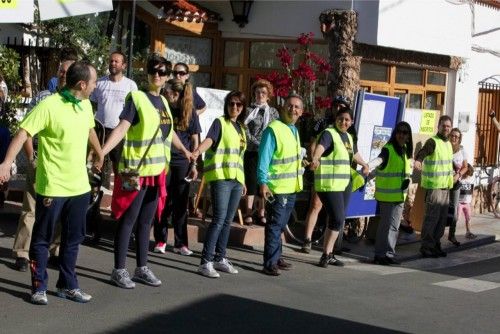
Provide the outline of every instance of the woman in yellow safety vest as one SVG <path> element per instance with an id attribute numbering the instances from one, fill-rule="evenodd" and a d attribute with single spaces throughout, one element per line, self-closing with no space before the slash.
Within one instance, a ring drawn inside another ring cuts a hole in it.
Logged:
<path id="1" fill-rule="evenodd" d="M 165 176 L 167 164 L 170 159 L 170 150 L 172 143 L 186 158 L 191 159 L 191 154 L 182 144 L 172 127 L 172 119 L 167 100 L 159 94 L 171 71 L 171 63 L 161 56 L 154 54 L 147 61 L 148 85 L 148 92 L 134 91 L 127 96 L 124 108 L 120 116 L 120 121 L 104 145 L 102 150 L 106 154 L 112 149 L 124 138 L 124 143 L 118 168 L 119 174 L 115 176 L 112 203 L 112 211 L 118 222 L 114 243 L 114 268 L 111 275 L 111 282 L 119 287 L 130 289 L 135 287 L 134 281 L 153 286 L 158 286 L 162 283 L 147 266 L 147 258 L 151 224 L 155 215 L 159 218 L 165 204 L 166 195 L 165 186 Z M 126 258 L 129 241 L 134 225 L 136 226 L 135 234 L 136 244 L 136 268 L 132 280 L 126 268 Z M 127 178 L 123 172 L 133 170 L 138 172 L 138 179 Z M 136 188 L 129 186 L 136 184 Z"/>
<path id="2" fill-rule="evenodd" d="M 411 171 L 410 162 L 413 152 L 413 145 L 410 125 L 406 122 L 399 122 L 394 129 L 388 142 L 382 149 L 378 157 L 369 163 L 370 168 L 376 168 L 375 191 L 375 197 L 379 204 L 380 216 L 376 237 L 374 263 L 382 265 L 399 264 L 395 258 L 395 248 L 398 236 L 398 232 L 407 191 L 410 183 L 410 177 Z"/>
<path id="3" fill-rule="evenodd" d="M 313 154 L 311 165 L 311 169 L 315 171 L 314 184 L 315 189 L 319 197 L 329 216 L 329 222 L 323 246 L 323 252 L 319 265 L 326 268 L 330 264 L 336 266 L 343 266 L 343 263 L 333 255 L 333 247 L 337 238 L 343 229 L 345 218 L 345 212 L 347 208 L 351 194 L 352 184 L 351 164 L 353 161 L 363 167 L 363 174 L 367 175 L 369 171 L 368 166 L 362 158 L 353 142 L 352 136 L 347 131 L 352 123 L 352 111 L 346 107 L 338 111 L 335 117 L 335 126 L 325 129 L 318 137 L 316 147 Z"/>
<path id="4" fill-rule="evenodd" d="M 238 91 L 232 91 L 226 97 L 224 103 L 224 115 L 215 120 L 209 130 L 205 139 L 193 153 L 195 159 L 202 153 L 207 151 L 204 162 L 204 178 L 210 185 L 211 201 L 213 212 L 213 219 L 207 230 L 200 265 L 198 271 L 201 275 L 211 278 L 216 278 L 220 276 L 217 270 L 232 274 L 239 273 L 226 258 L 226 248 L 229 236 L 230 228 L 241 198 L 246 192 L 243 162 L 243 158 L 246 147 L 246 139 L 244 123 L 246 106 L 245 94 Z"/>

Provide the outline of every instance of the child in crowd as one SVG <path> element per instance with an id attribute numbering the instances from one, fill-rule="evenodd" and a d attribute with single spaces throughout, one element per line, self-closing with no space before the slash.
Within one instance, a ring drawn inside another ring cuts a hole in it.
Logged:
<path id="1" fill-rule="evenodd" d="M 461 186 L 460 185 L 459 205 L 458 214 L 463 213 L 465 218 L 466 226 L 466 232 L 465 237 L 468 239 L 473 239 L 477 237 L 470 231 L 471 209 L 471 205 L 474 186 L 474 177 L 473 179 L 474 170 L 472 166 L 468 163 L 468 169 L 464 177 L 460 180 Z"/>

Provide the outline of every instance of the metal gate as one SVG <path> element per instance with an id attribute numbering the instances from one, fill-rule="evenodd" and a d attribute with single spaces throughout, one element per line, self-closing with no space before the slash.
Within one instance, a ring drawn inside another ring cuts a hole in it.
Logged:
<path id="1" fill-rule="evenodd" d="M 484 167 L 496 165 L 498 160 L 498 136 L 499 132 L 488 115 L 491 110 L 495 110 L 497 115 L 497 119 L 500 120 L 500 84 L 496 84 L 481 82 L 480 83 L 477 112 L 476 127 L 476 136 L 474 157 L 475 165 Z"/>

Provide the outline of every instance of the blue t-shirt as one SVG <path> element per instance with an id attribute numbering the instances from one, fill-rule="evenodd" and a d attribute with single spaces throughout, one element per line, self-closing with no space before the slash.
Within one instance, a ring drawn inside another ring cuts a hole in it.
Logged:
<path id="1" fill-rule="evenodd" d="M 199 122 L 199 118 L 195 110 L 192 111 L 191 119 L 186 130 L 181 130 L 179 127 L 180 120 L 182 116 L 182 111 L 180 108 L 176 108 L 170 107 L 173 119 L 174 129 L 177 135 L 182 143 L 188 150 L 192 151 L 193 147 L 192 148 L 191 137 L 193 135 L 198 135 L 201 131 L 201 127 Z M 178 150 L 172 146 L 171 153 L 172 151 L 170 165 L 179 165 L 184 164 L 188 162 L 187 158 Z"/>
<path id="2" fill-rule="evenodd" d="M 55 93 L 57 91 L 58 83 L 58 79 L 57 77 L 53 77 L 49 80 L 48 84 L 48 88 L 47 88 L 51 93 Z"/>
<path id="3" fill-rule="evenodd" d="M 198 110 L 202 109 L 206 107 L 206 103 L 205 102 L 194 89 L 193 94 L 193 101 L 194 107 L 197 111 Z"/>
<path id="4" fill-rule="evenodd" d="M 155 96 L 149 93 L 146 93 L 147 96 L 160 115 L 160 128 L 162 132 L 162 136 L 163 140 L 165 140 L 172 126 L 170 118 L 169 118 L 164 104 L 160 96 Z M 133 125 L 138 124 L 141 120 L 139 119 L 139 115 L 135 106 L 131 98 L 127 99 L 123 110 L 119 118 L 129 121 Z"/>

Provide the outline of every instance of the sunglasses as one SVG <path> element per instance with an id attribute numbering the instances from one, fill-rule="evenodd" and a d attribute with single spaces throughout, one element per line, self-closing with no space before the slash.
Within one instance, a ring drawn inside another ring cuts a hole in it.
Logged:
<path id="1" fill-rule="evenodd" d="M 175 76 L 180 75 L 180 76 L 184 76 L 188 74 L 188 72 L 182 71 L 174 71 L 171 73 Z"/>
<path id="2" fill-rule="evenodd" d="M 244 105 L 240 102 L 229 102 L 229 106 L 233 107 L 234 106 L 238 107 L 239 108 L 243 106 Z"/>
<path id="3" fill-rule="evenodd" d="M 401 133 L 401 134 L 405 135 L 409 134 L 409 131 L 405 130 L 398 129 L 397 132 L 397 133 Z"/>
<path id="4" fill-rule="evenodd" d="M 148 74 L 153 76 L 157 74 L 162 77 L 164 76 L 168 76 L 170 73 L 170 71 L 164 69 L 160 69 L 154 68 L 148 70 Z"/>

